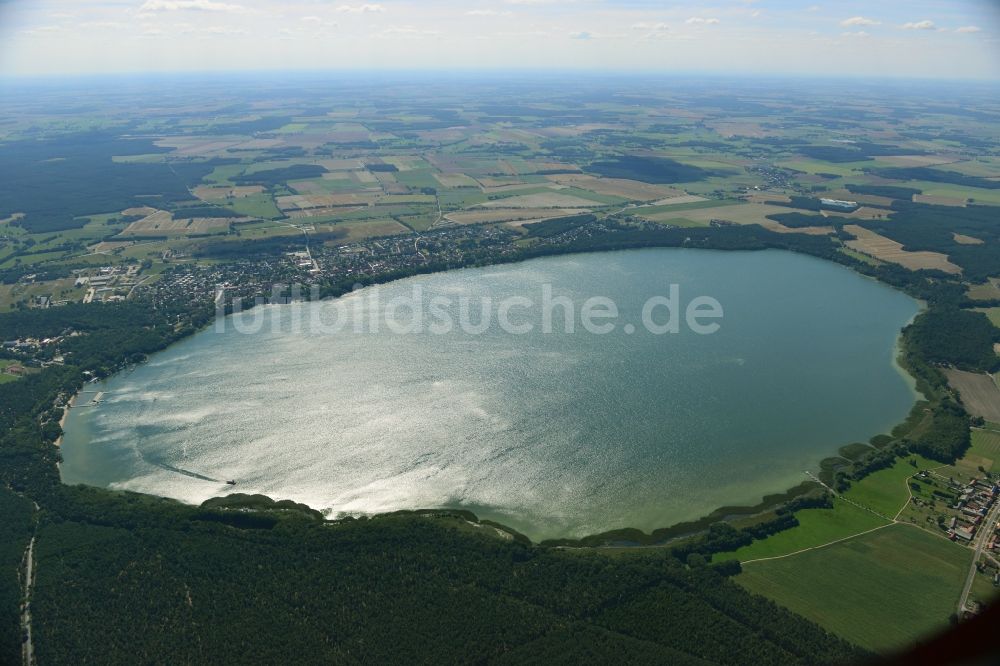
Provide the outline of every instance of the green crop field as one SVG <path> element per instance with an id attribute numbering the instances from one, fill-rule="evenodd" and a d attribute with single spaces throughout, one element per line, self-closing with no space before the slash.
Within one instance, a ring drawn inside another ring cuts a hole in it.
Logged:
<path id="1" fill-rule="evenodd" d="M 853 536 L 890 523 L 875 515 L 837 498 L 832 509 L 804 509 L 795 514 L 800 524 L 794 528 L 777 533 L 763 540 L 758 540 L 733 552 L 715 554 L 713 561 L 736 559 L 742 561 L 783 556 L 809 548 L 814 548 L 841 539 Z"/>
<path id="2" fill-rule="evenodd" d="M 269 194 L 263 193 L 241 198 L 234 199 L 228 206 L 237 213 L 250 217 L 254 217 L 268 219 L 274 219 L 282 216 L 282 214 L 277 208 L 272 197 Z"/>
<path id="3" fill-rule="evenodd" d="M 989 430 L 980 430 L 976 429 L 972 431 L 972 446 L 969 452 L 993 461 L 993 465 L 987 472 L 997 468 L 997 464 L 1000 459 L 1000 432 Z"/>
<path id="4" fill-rule="evenodd" d="M 913 455 L 897 460 L 893 466 L 873 473 L 861 480 L 853 483 L 851 488 L 845 493 L 845 497 L 889 517 L 893 518 L 906 503 L 909 496 L 906 480 L 921 470 L 931 469 L 942 466 L 919 455 Z M 910 463 L 915 460 L 916 466 Z"/>
<path id="5" fill-rule="evenodd" d="M 954 612 L 971 559 L 970 551 L 944 539 L 906 525 L 895 525 L 833 545 L 786 558 L 749 564 L 735 580 L 749 590 L 764 595 L 842 636 L 872 650 L 889 650 L 910 644 L 929 633 L 947 627 L 950 614 Z"/>

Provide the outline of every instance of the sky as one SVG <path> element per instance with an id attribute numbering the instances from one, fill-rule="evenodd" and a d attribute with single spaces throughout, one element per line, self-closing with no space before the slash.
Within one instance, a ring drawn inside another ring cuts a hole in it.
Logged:
<path id="1" fill-rule="evenodd" d="M 715 0 L 711 1 L 587 0 L 369 0 L 0 0 L 0 76 L 250 70 L 586 70 L 783 75 L 1000 79 L 1000 0 L 819 0 Z"/>

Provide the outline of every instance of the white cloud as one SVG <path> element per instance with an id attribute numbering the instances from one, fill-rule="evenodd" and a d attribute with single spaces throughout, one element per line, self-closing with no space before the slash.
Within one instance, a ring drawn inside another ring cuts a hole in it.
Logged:
<path id="1" fill-rule="evenodd" d="M 863 26 L 869 26 L 880 25 L 880 22 L 863 16 L 857 16 L 841 21 L 840 25 L 844 27 Z"/>
<path id="2" fill-rule="evenodd" d="M 181 11 L 185 10 L 218 12 L 241 13 L 248 12 L 247 8 L 241 5 L 210 0 L 147 0 L 139 9 L 139 13 L 148 13 L 164 11 Z"/>
<path id="3" fill-rule="evenodd" d="M 471 16 L 507 16 L 511 15 L 511 11 L 500 11 L 488 9 L 481 9 L 475 10 L 466 11 L 464 15 Z"/>
<path id="4" fill-rule="evenodd" d="M 853 32 L 845 32 L 841 33 L 843 37 L 865 38 L 870 37 L 870 34 L 864 31 L 857 31 Z"/>
<path id="5" fill-rule="evenodd" d="M 932 30 L 936 27 L 933 21 L 927 20 L 916 22 L 908 22 L 903 24 L 902 28 L 908 30 Z"/>
<path id="6" fill-rule="evenodd" d="M 633 30 L 668 31 L 670 28 L 668 24 L 660 22 L 661 23 L 636 23 L 631 26 Z"/>
<path id="7" fill-rule="evenodd" d="M 577 32 L 570 33 L 570 39 L 585 41 L 593 39 L 592 33 L 585 31 L 581 31 Z"/>
<path id="8" fill-rule="evenodd" d="M 717 18 L 691 17 L 686 20 L 685 23 L 691 25 L 712 25 L 719 24 L 721 21 Z"/>
<path id="9" fill-rule="evenodd" d="M 356 6 L 348 5 L 342 5 L 336 8 L 335 12 L 342 13 L 358 14 L 369 13 L 383 13 L 385 10 L 383 6 L 379 4 L 364 4 Z"/>
<path id="10" fill-rule="evenodd" d="M 318 23 L 323 22 L 321 18 L 317 16 L 313 16 L 305 16 L 300 19 L 300 21 L 310 23 Z"/>
<path id="11" fill-rule="evenodd" d="M 20 34 L 31 36 L 43 36 L 49 34 L 59 33 L 65 30 L 64 26 L 54 25 L 44 25 L 33 28 L 21 30 Z"/>
<path id="12" fill-rule="evenodd" d="M 79 28 L 96 29 L 115 29 L 124 28 L 125 24 L 113 21 L 90 21 L 79 24 Z"/>
<path id="13" fill-rule="evenodd" d="M 413 26 L 406 25 L 402 26 L 391 26 L 381 31 L 380 35 L 384 37 L 393 37 L 400 38 L 419 39 L 429 37 L 439 36 L 441 32 L 434 30 L 421 29 Z"/>
<path id="14" fill-rule="evenodd" d="M 977 26 L 965 26 L 957 29 L 956 28 L 956 32 L 969 34 L 970 33 L 977 33 L 981 32 L 981 28 Z"/>

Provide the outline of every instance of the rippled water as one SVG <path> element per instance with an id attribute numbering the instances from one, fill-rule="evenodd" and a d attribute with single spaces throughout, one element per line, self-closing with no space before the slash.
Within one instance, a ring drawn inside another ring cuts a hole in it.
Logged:
<path id="1" fill-rule="evenodd" d="M 147 364 L 87 389 L 106 391 L 99 407 L 83 407 L 93 394 L 83 394 L 65 426 L 63 481 L 137 490 L 194 502 L 229 492 L 260 492 L 330 510 L 331 514 L 383 512 L 402 508 L 465 507 L 511 525 L 534 538 L 579 535 L 632 525 L 646 530 L 697 517 L 721 505 L 758 501 L 762 495 L 795 485 L 838 446 L 880 434 L 904 418 L 916 397 L 909 381 L 892 362 L 899 329 L 918 311 L 916 301 L 838 266 L 788 252 L 724 253 L 697 250 L 655 249 L 543 259 L 507 266 L 423 276 L 380 287 L 377 308 L 362 290 L 347 301 L 381 309 L 419 284 L 425 298 L 526 295 L 538 302 L 545 282 L 578 304 L 592 295 L 608 296 L 618 304 L 620 318 L 613 334 L 508 334 L 494 323 L 483 335 L 292 332 L 292 320 L 330 314 L 336 305 L 267 306 L 241 316 L 265 316 L 261 332 L 243 335 L 228 320 L 225 332 L 209 329 L 158 354 Z M 640 310 L 648 297 L 667 294 L 671 282 L 679 284 L 685 303 L 696 295 L 714 296 L 726 313 L 716 334 L 648 334 L 640 325 Z M 621 324 L 640 326 L 629 336 Z M 369 317 L 361 307 L 346 312 Z"/>

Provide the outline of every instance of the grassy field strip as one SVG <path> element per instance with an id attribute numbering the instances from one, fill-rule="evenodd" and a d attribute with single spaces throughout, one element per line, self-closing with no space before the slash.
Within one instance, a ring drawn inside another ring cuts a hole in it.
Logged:
<path id="1" fill-rule="evenodd" d="M 879 530 L 893 525 L 895 523 L 886 523 L 886 524 L 855 534 L 848 536 L 823 544 L 806 548 L 790 553 L 771 557 L 767 557 L 750 560 L 741 561 L 742 565 L 759 562 L 781 559 L 789 557 L 810 551 L 823 548 Z"/>

